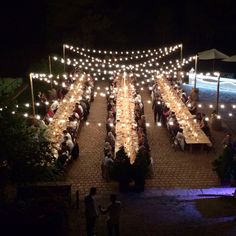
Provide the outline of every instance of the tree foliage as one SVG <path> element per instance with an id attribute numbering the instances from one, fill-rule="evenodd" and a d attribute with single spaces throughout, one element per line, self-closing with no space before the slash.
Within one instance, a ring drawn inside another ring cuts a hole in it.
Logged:
<path id="1" fill-rule="evenodd" d="M 8 108 L 1 111 L 0 116 L 0 126 L 1 132 L 0 141 L 1 145 L 0 152 L 0 175 L 5 178 L 0 179 L 5 181 L 9 180 L 15 183 L 22 183 L 39 181 L 44 180 L 51 180 L 56 178 L 57 169 L 54 166 L 54 159 L 51 153 L 50 149 L 50 145 L 43 137 L 43 131 L 38 127 L 28 120 L 27 120 L 21 115 L 13 115 L 10 111 L 12 110 Z M 5 182 L 1 183 L 5 185 Z"/>

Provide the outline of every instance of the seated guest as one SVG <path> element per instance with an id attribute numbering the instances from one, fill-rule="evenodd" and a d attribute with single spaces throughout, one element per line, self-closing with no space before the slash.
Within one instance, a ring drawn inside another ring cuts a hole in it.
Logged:
<path id="1" fill-rule="evenodd" d="M 73 110 L 73 115 L 71 115 L 75 117 L 77 121 L 80 121 L 81 119 L 78 113 L 74 111 Z"/>
<path id="2" fill-rule="evenodd" d="M 140 94 L 137 92 L 137 93 L 134 100 L 135 103 L 141 103 L 142 99 Z"/>
<path id="3" fill-rule="evenodd" d="M 55 113 L 54 112 L 51 108 L 49 108 L 47 114 L 48 117 L 51 118 L 53 117 Z"/>
<path id="4" fill-rule="evenodd" d="M 64 95 L 62 91 L 62 88 L 59 88 L 57 92 L 57 96 L 59 100 L 60 100 L 64 98 Z"/>
<path id="5" fill-rule="evenodd" d="M 112 107 L 114 104 L 113 100 L 109 100 L 108 104 L 107 105 L 107 109 L 109 112 L 112 108 Z"/>
<path id="6" fill-rule="evenodd" d="M 74 112 L 76 112 L 79 116 L 82 121 L 83 115 L 83 109 L 81 105 L 79 104 L 81 103 L 76 103 L 75 105 Z"/>
<path id="7" fill-rule="evenodd" d="M 202 118 L 202 113 L 198 112 L 197 111 L 196 118 L 197 121 L 200 125 Z"/>
<path id="8" fill-rule="evenodd" d="M 178 132 L 180 127 L 179 128 L 179 123 L 178 122 L 174 122 L 173 125 L 172 125 L 170 130 L 171 134 L 172 137 L 176 137 L 176 136 Z"/>
<path id="9" fill-rule="evenodd" d="M 140 106 L 139 107 L 139 103 L 135 103 L 135 111 L 136 111 L 140 114 L 142 114 L 142 110 Z"/>
<path id="10" fill-rule="evenodd" d="M 141 142 L 139 146 L 143 145 L 147 151 L 150 151 L 150 148 L 147 137 L 146 135 L 142 135 L 142 144 Z"/>
<path id="11" fill-rule="evenodd" d="M 66 162 L 69 158 L 70 155 L 69 154 L 68 148 L 67 147 L 66 142 L 64 142 L 61 144 L 61 148 L 58 152 L 58 156 L 57 163 L 59 169 L 62 169 L 64 166 Z"/>
<path id="12" fill-rule="evenodd" d="M 73 143 L 72 139 L 67 136 L 64 136 L 64 142 L 65 142 L 68 149 L 69 153 L 71 153 L 74 147 L 74 143 Z"/>
<path id="13" fill-rule="evenodd" d="M 145 117 L 143 114 L 140 119 L 139 119 L 137 123 L 138 123 L 138 126 L 142 128 L 144 133 L 146 134 L 146 122 Z"/>
<path id="14" fill-rule="evenodd" d="M 77 122 L 75 117 L 73 116 L 71 116 L 70 115 L 69 120 L 67 127 L 68 132 L 70 133 L 73 138 L 76 134 L 77 126 L 78 126 L 78 122 Z"/>
<path id="15" fill-rule="evenodd" d="M 206 118 L 206 115 L 203 113 L 202 112 L 200 123 L 200 127 L 207 136 L 210 137 L 210 129 L 208 123 L 205 118 Z"/>
<path id="16" fill-rule="evenodd" d="M 142 139 L 142 135 L 144 135 L 144 132 L 142 127 L 138 127 L 137 133 L 138 137 L 138 139 Z"/>
<path id="17" fill-rule="evenodd" d="M 185 138 L 183 134 L 183 130 L 181 127 L 177 133 L 176 137 L 175 138 L 175 143 L 177 140 L 177 142 L 180 146 L 183 152 L 185 148 Z"/>
<path id="18" fill-rule="evenodd" d="M 88 99 L 84 96 L 81 97 L 83 98 L 79 101 L 85 103 L 86 104 L 86 108 L 89 115 L 90 105 L 90 103 Z"/>
<path id="19" fill-rule="evenodd" d="M 138 124 L 138 120 L 142 119 L 141 118 L 141 114 L 137 111 L 135 109 L 134 114 L 135 116 L 135 120 Z"/>
<path id="20" fill-rule="evenodd" d="M 59 102 L 57 100 L 53 101 L 53 102 L 50 107 L 51 110 L 55 113 L 57 110 L 59 106 Z"/>
<path id="21" fill-rule="evenodd" d="M 86 120 L 89 112 L 87 106 L 87 105 L 84 100 L 80 100 L 80 105 L 82 106 L 83 110 L 83 115 L 85 120 Z"/>
<path id="22" fill-rule="evenodd" d="M 113 127 L 115 124 L 115 120 L 113 114 L 109 114 L 109 116 L 107 120 L 106 125 L 107 132 L 109 132 L 112 126 Z"/>
<path id="23" fill-rule="evenodd" d="M 176 122 L 177 124 L 177 119 L 175 113 L 176 112 L 171 112 L 169 116 L 168 118 L 167 116 L 167 123 L 166 124 L 169 131 L 171 130 L 173 125 L 175 125 Z"/>
<path id="24" fill-rule="evenodd" d="M 170 109 L 166 106 L 165 106 L 162 113 L 162 124 L 165 125 L 166 125 L 167 120 L 167 116 L 168 118 L 170 114 Z"/>
<path id="25" fill-rule="evenodd" d="M 104 149 L 104 156 L 107 156 L 109 152 L 110 154 L 112 151 L 112 147 L 109 142 L 105 142 Z"/>
<path id="26" fill-rule="evenodd" d="M 187 94 L 182 93 L 182 94 L 181 98 L 182 102 L 186 104 L 186 103 L 188 99 L 186 95 Z"/>
<path id="27" fill-rule="evenodd" d="M 79 157 L 79 153 L 80 151 L 78 142 L 75 142 L 74 146 L 71 152 L 72 161 L 73 160 L 74 160 L 78 158 Z"/>
<path id="28" fill-rule="evenodd" d="M 193 101 L 190 103 L 189 110 L 192 115 L 196 115 L 197 111 L 197 103 L 194 101 Z"/>
<path id="29" fill-rule="evenodd" d="M 47 98 L 45 94 L 43 93 L 41 93 L 41 98 L 40 96 L 41 100 L 41 103 L 45 103 L 47 100 Z"/>
<path id="30" fill-rule="evenodd" d="M 112 128 L 111 126 L 110 133 L 111 131 L 113 135 L 116 139 L 116 135 L 115 128 L 114 125 Z"/>
<path id="31" fill-rule="evenodd" d="M 192 102 L 192 99 L 190 97 L 189 95 L 187 98 L 186 104 L 185 102 L 186 106 L 190 107 Z"/>
<path id="32" fill-rule="evenodd" d="M 72 136 L 71 135 L 68 131 L 69 130 L 63 130 L 63 137 L 61 141 L 61 143 L 64 142 L 64 137 L 68 137 L 68 139 L 72 140 Z"/>
<path id="33" fill-rule="evenodd" d="M 107 143 L 108 141 L 114 150 L 115 144 L 115 137 L 111 131 L 109 133 L 108 131 L 107 138 Z"/>

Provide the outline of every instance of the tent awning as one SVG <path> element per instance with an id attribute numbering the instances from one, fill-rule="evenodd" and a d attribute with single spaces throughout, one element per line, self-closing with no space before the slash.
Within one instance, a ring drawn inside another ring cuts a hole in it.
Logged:
<path id="1" fill-rule="evenodd" d="M 236 55 L 234 55 L 232 56 L 227 58 L 221 61 L 228 62 L 236 62 Z"/>
<path id="2" fill-rule="evenodd" d="M 225 59 L 229 57 L 225 54 L 215 49 L 211 49 L 209 50 L 203 51 L 198 53 L 199 60 L 208 60 L 221 59 Z"/>

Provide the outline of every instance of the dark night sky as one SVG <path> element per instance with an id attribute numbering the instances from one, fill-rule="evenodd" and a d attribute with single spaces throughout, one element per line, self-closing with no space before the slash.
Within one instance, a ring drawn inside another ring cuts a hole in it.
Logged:
<path id="1" fill-rule="evenodd" d="M 236 54 L 236 10 L 233 6 L 234 1 L 211 0 L 201 1 L 170 1 L 164 0 L 160 1 L 156 0 L 151 1 L 111 0 L 52 0 L 34 1 L 19 1 L 13 4 L 9 1 L 2 9 L 1 14 L 1 47 L 0 76 L 23 76 L 28 73 L 33 64 L 38 63 L 43 59 L 47 60 L 47 56 L 51 53 L 61 53 L 63 43 L 70 43 L 79 46 L 91 47 L 107 49 L 136 49 L 157 48 L 161 46 L 170 45 L 183 42 L 185 55 L 214 47 L 230 55 Z"/>

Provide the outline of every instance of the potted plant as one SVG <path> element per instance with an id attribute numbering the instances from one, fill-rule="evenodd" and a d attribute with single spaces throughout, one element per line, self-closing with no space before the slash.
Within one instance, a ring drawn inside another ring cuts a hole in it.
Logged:
<path id="1" fill-rule="evenodd" d="M 235 175 L 236 172 L 234 156 L 234 151 L 230 144 L 224 147 L 224 149 L 222 155 L 220 155 L 217 159 L 212 162 L 213 167 L 213 171 L 215 171 L 220 179 L 222 184 L 226 184 L 233 180 L 236 176 Z"/>

